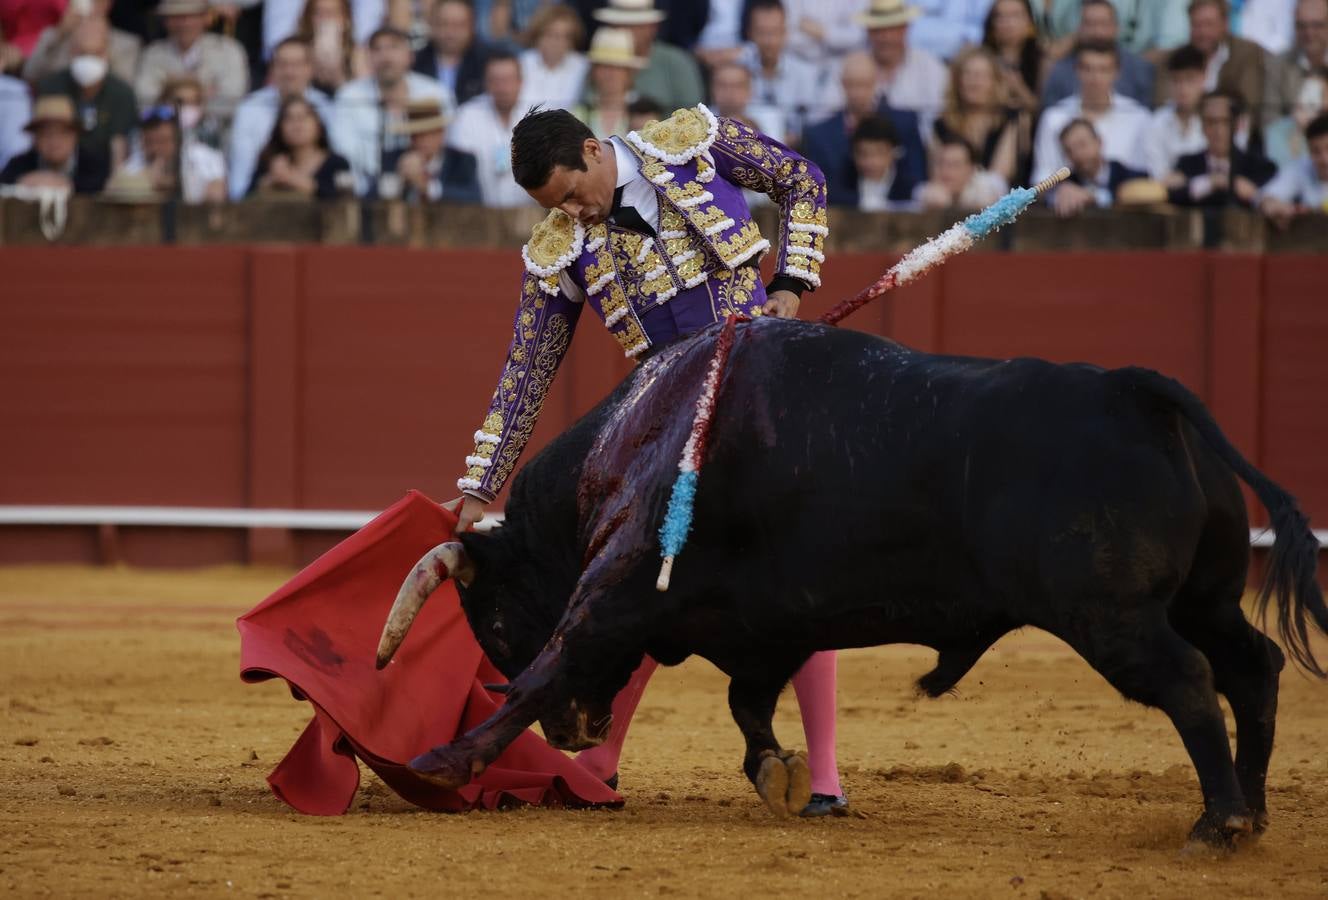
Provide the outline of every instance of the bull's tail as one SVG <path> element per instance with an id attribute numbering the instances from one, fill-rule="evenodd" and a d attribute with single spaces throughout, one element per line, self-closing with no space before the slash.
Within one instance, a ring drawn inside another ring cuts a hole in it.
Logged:
<path id="1" fill-rule="evenodd" d="M 1112 376 L 1167 401 L 1176 408 L 1237 475 L 1253 490 L 1268 511 L 1276 536 L 1257 601 L 1259 616 L 1266 622 L 1269 606 L 1275 601 L 1278 615 L 1278 630 L 1283 646 L 1299 666 L 1320 678 L 1328 679 L 1328 674 L 1313 655 L 1309 639 L 1309 621 L 1311 617 L 1321 633 L 1328 634 L 1328 611 L 1316 577 L 1319 545 L 1295 498 L 1253 466 L 1227 439 L 1208 410 L 1196 396 L 1177 381 L 1146 369 L 1127 368 L 1113 371 Z"/>

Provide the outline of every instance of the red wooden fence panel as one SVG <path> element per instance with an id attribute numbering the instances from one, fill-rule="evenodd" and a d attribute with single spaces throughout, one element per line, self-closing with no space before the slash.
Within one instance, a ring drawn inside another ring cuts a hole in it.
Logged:
<path id="1" fill-rule="evenodd" d="M 0 503 L 242 506 L 378 509 L 414 486 L 448 499 L 489 399 L 509 338 L 521 263 L 514 251 L 272 246 L 260 248 L 0 248 Z M 921 349 L 999 357 L 1022 355 L 1156 368 L 1187 383 L 1207 401 L 1235 444 L 1295 493 L 1319 521 L 1328 523 L 1328 416 L 1321 396 L 1328 381 L 1328 258 L 1155 253 L 1014 255 L 974 253 L 861 311 L 844 326 L 884 334 Z M 337 535 L 121 529 L 118 550 L 131 561 L 167 563 L 252 558 L 310 558 Z M 603 397 L 630 368 L 615 344 L 590 315 L 582 322 L 528 451 L 530 455 Z M 97 557 L 98 536 L 90 529 L 0 529 L 0 561 Z M 807 319 L 876 279 L 895 258 L 878 254 L 837 254 L 827 263 L 825 286 L 804 300 Z"/>

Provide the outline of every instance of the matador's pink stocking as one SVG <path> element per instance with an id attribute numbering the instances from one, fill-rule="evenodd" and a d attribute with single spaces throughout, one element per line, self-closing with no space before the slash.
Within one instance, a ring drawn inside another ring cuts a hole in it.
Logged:
<path id="1" fill-rule="evenodd" d="M 576 758 L 577 762 L 602 780 L 607 780 L 617 773 L 619 759 L 633 715 L 642 697 L 647 684 L 659 664 L 653 658 L 646 656 L 627 684 L 615 698 L 612 707 L 613 718 L 608 738 L 603 744 L 580 753 Z"/>
<path id="2" fill-rule="evenodd" d="M 823 651 L 812 655 L 792 680 L 799 706 L 807 745 L 808 763 L 811 770 L 813 793 L 838 796 L 842 794 L 836 758 L 836 719 L 837 655 L 835 651 Z"/>
<path id="3" fill-rule="evenodd" d="M 836 654 L 832 651 L 814 654 L 795 676 L 793 682 L 801 712 L 811 771 L 813 792 L 838 796 L 841 792 L 835 750 L 836 682 Z M 577 761 L 594 775 L 606 780 L 616 773 L 630 723 L 648 682 L 659 664 L 647 656 L 624 688 L 615 698 L 612 708 L 614 718 L 607 742 L 577 755 Z"/>

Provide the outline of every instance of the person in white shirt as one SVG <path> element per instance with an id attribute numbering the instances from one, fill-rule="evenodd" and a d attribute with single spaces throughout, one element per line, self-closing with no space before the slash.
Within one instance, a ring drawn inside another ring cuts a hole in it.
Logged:
<path id="1" fill-rule="evenodd" d="M 1146 178 L 1146 173 L 1129 168 L 1103 155 L 1103 145 L 1091 123 L 1083 119 L 1075 119 L 1064 127 L 1059 136 L 1071 173 L 1069 179 L 1054 188 L 1045 201 L 1062 218 L 1074 216 L 1089 207 L 1108 208 L 1115 204 L 1122 185 Z"/>
<path id="2" fill-rule="evenodd" d="M 520 106 L 573 109 L 581 98 L 590 64 L 585 56 L 574 49 L 584 41 L 584 27 L 579 16 L 567 5 L 555 4 L 541 7 L 531 20 L 527 35 L 529 47 L 520 54 L 523 92 Z"/>
<path id="3" fill-rule="evenodd" d="M 927 52 L 941 59 L 949 60 L 966 46 L 981 44 L 984 22 L 993 0 L 913 0 L 921 13 L 909 29 L 908 39 L 910 46 Z"/>
<path id="4" fill-rule="evenodd" d="M 1075 47 L 1076 71 L 1081 91 L 1045 110 L 1038 125 L 1034 143 L 1034 153 L 1031 181 L 1041 181 L 1067 163 L 1059 138 L 1061 132 L 1070 121 L 1081 117 L 1090 122 L 1103 142 L 1105 155 L 1130 167 L 1144 167 L 1144 137 L 1151 119 L 1147 109 L 1133 100 L 1114 93 L 1113 86 L 1118 74 L 1118 50 L 1115 44 L 1104 42 L 1081 42 Z"/>
<path id="5" fill-rule="evenodd" d="M 787 134 L 784 117 L 780 110 L 774 107 L 752 102 L 752 79 L 749 70 L 736 63 L 727 63 L 715 68 L 711 74 L 711 93 L 712 111 L 718 116 L 738 119 L 765 134 L 787 143 Z"/>
<path id="6" fill-rule="evenodd" d="M 312 78 L 311 50 L 308 44 L 294 37 L 281 41 L 273 51 L 268 85 L 248 95 L 237 108 L 231 130 L 228 157 L 229 161 L 228 192 L 232 200 L 242 199 L 247 193 L 259 155 L 271 134 L 281 102 L 291 97 L 302 96 L 310 102 L 325 125 L 331 120 L 331 104 L 326 96 L 311 86 Z"/>
<path id="7" fill-rule="evenodd" d="M 779 109 L 784 115 L 789 135 L 799 135 L 806 124 L 823 119 L 833 113 L 839 89 L 835 79 L 830 77 L 829 67 L 815 65 L 787 51 L 788 24 L 784 6 L 779 0 L 753 0 L 747 10 L 746 35 L 748 40 L 737 59 L 752 73 L 752 92 L 756 102 Z"/>
<path id="8" fill-rule="evenodd" d="M 981 209 L 995 202 L 1006 192 L 1007 186 L 1002 177 L 980 168 L 976 149 L 968 141 L 952 135 L 939 141 L 934 151 L 934 170 L 932 179 L 918 187 L 915 198 L 922 209 Z"/>
<path id="9" fill-rule="evenodd" d="M 280 42 L 296 33 L 303 12 L 307 4 L 314 0 L 263 0 L 263 21 L 262 26 L 264 55 L 271 57 Z M 362 45 L 368 42 L 375 31 L 384 24 L 388 11 L 388 0 L 349 0 L 354 44 Z"/>
<path id="10" fill-rule="evenodd" d="M 1244 0 L 1240 12 L 1238 31 L 1241 37 L 1259 44 L 1270 54 L 1281 54 L 1291 46 L 1293 36 L 1292 21 L 1296 0 Z"/>
<path id="11" fill-rule="evenodd" d="M 707 21 L 697 40 L 693 51 L 709 71 L 721 65 L 737 61 L 742 49 L 743 16 L 746 5 L 744 0 L 708 0 L 709 9 Z"/>
<path id="12" fill-rule="evenodd" d="M 0 75 L 0 170 L 4 167 L 10 159 L 26 152 L 31 147 L 31 137 L 26 128 L 29 122 L 31 113 L 31 101 L 29 91 L 26 84 L 19 80 L 5 75 Z"/>
<path id="13" fill-rule="evenodd" d="M 484 205 L 491 207 L 507 207 L 528 206 L 533 202 L 530 196 L 513 178 L 510 147 L 513 130 L 521 115 L 518 108 L 522 84 L 521 69 L 518 59 L 509 53 L 494 52 L 485 63 L 485 92 L 461 105 L 448 134 L 448 146 L 475 156 L 477 163 L 481 197 Z"/>
<path id="14" fill-rule="evenodd" d="M 1313 213 L 1328 214 L 1328 114 L 1323 114 L 1308 124 L 1304 132 L 1308 153 L 1280 171 L 1259 193 L 1259 208 L 1278 228 L 1285 229 L 1295 216 Z"/>
<path id="15" fill-rule="evenodd" d="M 808 62 L 820 66 L 839 63 L 844 56 L 863 47 L 866 35 L 858 18 L 868 5 L 868 0 L 784 0 L 789 26 L 788 48 L 791 53 Z"/>
<path id="16" fill-rule="evenodd" d="M 117 175 L 146 175 L 160 194 L 169 195 L 175 191 L 178 170 L 182 178 L 182 199 L 187 204 L 222 203 L 226 196 L 226 174 L 224 158 L 220 152 L 198 141 L 186 139 L 184 143 L 183 161 L 177 164 L 178 138 L 173 109 L 167 107 L 154 107 L 144 114 L 140 129 L 138 145 Z"/>
<path id="17" fill-rule="evenodd" d="M 249 67 L 244 48 L 235 39 L 207 32 L 211 14 L 207 0 L 163 0 L 156 10 L 164 22 L 168 37 L 149 44 L 142 54 L 134 87 L 141 106 L 157 102 L 166 83 L 173 78 L 188 75 L 195 76 L 203 87 L 208 114 L 224 123 L 229 121 L 236 105 L 248 90 Z"/>
<path id="18" fill-rule="evenodd" d="M 1261 118 L 1265 127 L 1290 113 L 1300 98 L 1305 80 L 1316 76 L 1323 77 L 1328 74 L 1328 0 L 1299 0 L 1294 9 L 1294 43 L 1282 53 L 1270 58 L 1265 86 Z"/>
<path id="19" fill-rule="evenodd" d="M 856 176 L 856 189 L 855 193 L 842 192 L 841 199 L 848 202 L 836 205 L 848 205 L 865 212 L 912 211 L 918 206 L 914 198 L 916 183 L 898 163 L 900 156 L 899 137 L 893 125 L 888 119 L 878 116 L 867 116 L 856 126 L 851 139 L 853 171 Z"/>
<path id="20" fill-rule="evenodd" d="M 1184 45 L 1170 54 L 1167 64 L 1171 101 L 1153 112 L 1145 135 L 1144 166 L 1152 178 L 1163 181 L 1173 172 L 1180 156 L 1202 151 L 1206 145 L 1199 113 L 1199 105 L 1204 93 L 1205 63 L 1202 54 L 1191 45 Z"/>
<path id="21" fill-rule="evenodd" d="M 398 127 L 405 119 L 405 108 L 410 101 L 435 99 L 448 114 L 454 107 L 452 98 L 441 83 L 435 79 L 409 71 L 412 61 L 408 35 L 394 28 L 384 27 L 375 32 L 368 43 L 372 76 L 347 82 L 336 94 L 330 126 L 332 144 L 337 153 L 347 159 L 355 176 L 357 195 L 376 196 L 378 176 L 394 169 L 396 159 L 408 145 L 408 140 Z"/>
<path id="22" fill-rule="evenodd" d="M 917 112 L 922 133 L 929 134 L 935 119 L 942 109 L 949 78 L 949 69 L 932 54 L 908 43 L 909 24 L 920 12 L 918 8 L 898 0 L 872 0 L 871 7 L 858 19 L 866 28 L 869 49 L 879 69 L 878 94 L 893 108 Z"/>

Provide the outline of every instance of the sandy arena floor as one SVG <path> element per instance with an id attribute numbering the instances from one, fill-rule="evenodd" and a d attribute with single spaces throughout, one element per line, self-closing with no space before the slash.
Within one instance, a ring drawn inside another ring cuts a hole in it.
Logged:
<path id="1" fill-rule="evenodd" d="M 284 579 L 285 573 L 233 569 L 168 573 L 47 567 L 0 570 L 0 893 L 7 896 L 292 896 L 775 895 L 977 897 L 1321 897 L 1328 894 L 1328 688 L 1286 671 L 1270 797 L 1272 828 L 1260 844 L 1229 858 L 1179 858 L 1177 852 L 1200 805 L 1196 779 L 1174 732 L 1161 714 L 1125 703 L 1061 643 L 1037 632 L 1008 637 L 990 652 L 953 698 L 916 700 L 909 682 L 931 665 L 932 654 L 913 647 L 856 651 L 841 657 L 840 757 L 856 816 L 816 821 L 773 821 L 737 770 L 741 740 L 725 709 L 722 676 L 701 660 L 658 674 L 645 699 L 622 771 L 627 806 L 622 812 L 531 810 L 449 816 L 410 808 L 368 773 L 350 814 L 325 820 L 292 813 L 270 794 L 263 777 L 302 729 L 310 713 L 277 682 L 245 687 L 237 676 L 238 638 L 231 621 Z M 780 709 L 785 743 L 802 745 L 792 699 Z"/>

